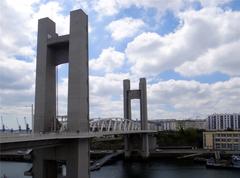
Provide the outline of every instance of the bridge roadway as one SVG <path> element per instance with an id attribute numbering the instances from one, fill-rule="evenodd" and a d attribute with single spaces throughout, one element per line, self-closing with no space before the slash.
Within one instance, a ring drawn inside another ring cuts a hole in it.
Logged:
<path id="1" fill-rule="evenodd" d="M 3 151 L 14 149 L 34 148 L 43 147 L 50 147 L 60 145 L 69 141 L 73 139 L 88 139 L 92 138 L 108 136 L 113 135 L 119 135 L 134 134 L 155 133 L 157 132 L 153 130 L 130 130 L 128 131 L 114 131 L 96 132 L 74 133 L 68 132 L 64 132 L 58 133 L 54 132 L 41 134 L 3 134 L 5 133 L 0 134 L 0 150 Z"/>

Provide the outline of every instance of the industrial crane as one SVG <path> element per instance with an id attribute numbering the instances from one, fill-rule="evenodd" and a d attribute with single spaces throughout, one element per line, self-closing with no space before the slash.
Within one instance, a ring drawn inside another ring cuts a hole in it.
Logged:
<path id="1" fill-rule="evenodd" d="M 1 120 L 2 128 L 2 132 L 5 132 L 5 127 L 2 116 L 1 115 Z"/>
<path id="2" fill-rule="evenodd" d="M 18 124 L 19 132 L 21 132 L 21 126 L 18 120 L 18 118 L 16 118 L 17 124 Z"/>
<path id="3" fill-rule="evenodd" d="M 26 117 L 24 117 L 24 120 L 26 128 L 26 132 L 29 132 L 30 128 L 29 129 L 29 125 L 26 120 Z"/>

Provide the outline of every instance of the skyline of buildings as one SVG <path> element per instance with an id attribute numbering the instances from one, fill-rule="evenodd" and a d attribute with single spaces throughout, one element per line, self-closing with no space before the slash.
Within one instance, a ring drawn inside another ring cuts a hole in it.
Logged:
<path id="1" fill-rule="evenodd" d="M 204 118 L 199 119 L 195 118 L 188 118 L 174 119 L 176 118 L 168 119 L 169 118 L 163 119 L 153 119 L 149 118 L 149 121 L 153 122 L 157 124 L 160 130 L 164 131 L 165 130 L 170 130 L 175 131 L 179 129 L 180 128 L 186 129 L 187 128 L 193 128 L 206 130 L 213 131 L 224 131 L 229 129 L 236 130 L 240 130 L 240 113 L 214 113 L 209 115 Z M 29 117 L 18 118 L 19 123 L 21 126 L 21 128 L 25 128 L 26 123 L 24 120 L 26 119 L 27 123 L 31 126 L 32 120 L 31 116 L 27 116 Z M 13 127 L 9 126 L 4 119 L 4 118 L 1 114 L 1 120 L 0 131 L 2 128 L 2 124 L 4 124 L 6 129 L 18 129 L 20 125 L 17 125 Z M 112 118 L 122 118 L 120 117 L 93 117 L 89 119 L 91 120 L 95 119 Z M 14 124 L 18 124 L 15 117 L 13 121 L 17 123 Z M 133 120 L 139 120 L 138 118 L 134 118 Z M 65 114 L 64 117 L 66 117 Z"/>

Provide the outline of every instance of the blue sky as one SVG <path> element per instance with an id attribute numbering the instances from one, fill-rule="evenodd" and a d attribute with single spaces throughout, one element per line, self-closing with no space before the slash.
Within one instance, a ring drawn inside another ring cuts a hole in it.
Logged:
<path id="1" fill-rule="evenodd" d="M 240 0 L 234 0 L 131 0 L 93 0 L 89 1 L 67 0 L 35 0 L 31 1 L 3 0 L 0 5 L 1 14 L 0 21 L 1 26 L 0 53 L 0 68 L 1 72 L 0 85 L 0 113 L 9 127 L 16 127 L 16 116 L 22 123 L 25 115 L 30 123 L 31 115 L 29 106 L 34 102 L 35 78 L 37 19 L 49 16 L 57 24 L 57 32 L 61 35 L 67 34 L 69 29 L 69 14 L 71 10 L 82 8 L 89 16 L 89 54 L 90 86 L 90 117 L 122 117 L 122 80 L 127 78 L 131 79 L 133 89 L 137 87 L 140 77 L 146 77 L 148 85 L 148 107 L 150 119 L 189 118 L 193 119 L 199 116 L 204 119 L 208 114 L 217 112 L 224 113 L 239 112 L 240 80 L 240 55 L 239 51 L 240 43 Z M 59 92 L 59 114 L 66 114 L 68 65 L 60 65 L 58 70 L 59 78 L 58 88 Z M 133 109 L 133 118 L 138 118 L 139 112 L 138 100 L 132 103 Z"/>

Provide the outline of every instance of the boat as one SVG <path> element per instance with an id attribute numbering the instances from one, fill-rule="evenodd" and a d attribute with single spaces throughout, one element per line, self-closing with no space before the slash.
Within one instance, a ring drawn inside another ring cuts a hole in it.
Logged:
<path id="1" fill-rule="evenodd" d="M 240 168 L 240 156 L 238 155 L 233 155 L 232 158 L 232 164 L 235 166 Z"/>
<path id="2" fill-rule="evenodd" d="M 240 171 L 240 156 L 238 155 L 233 155 L 230 160 L 226 160 L 216 159 L 213 158 L 207 159 L 206 163 L 206 167 L 208 168 L 221 169 L 239 169 Z"/>

